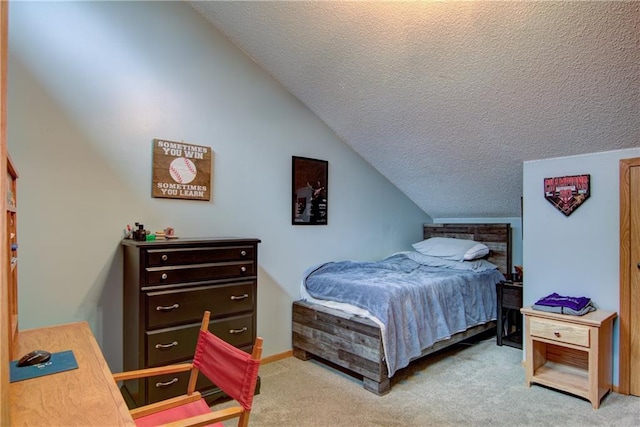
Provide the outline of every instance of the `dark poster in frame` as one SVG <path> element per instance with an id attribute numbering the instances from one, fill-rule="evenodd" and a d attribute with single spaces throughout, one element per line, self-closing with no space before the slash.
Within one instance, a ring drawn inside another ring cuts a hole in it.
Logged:
<path id="1" fill-rule="evenodd" d="M 544 178 L 544 190 L 545 198 L 554 206 L 567 217 L 573 213 L 577 209 L 590 197 L 590 174 L 570 176 Z"/>
<path id="2" fill-rule="evenodd" d="M 328 225 L 328 161 L 302 157 L 292 156 L 292 225 Z"/>

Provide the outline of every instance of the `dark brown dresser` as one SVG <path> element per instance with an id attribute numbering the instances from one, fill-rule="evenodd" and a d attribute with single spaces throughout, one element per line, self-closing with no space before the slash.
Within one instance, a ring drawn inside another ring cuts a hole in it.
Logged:
<path id="1" fill-rule="evenodd" d="M 142 242 L 131 240 L 122 240 L 124 256 L 123 325 L 123 367 L 125 371 L 189 361 L 194 353 L 199 327 L 204 311 L 209 310 L 211 314 L 210 331 L 233 345 L 250 353 L 256 336 L 257 274 L 258 267 L 257 258 L 259 240 L 251 238 L 202 238 Z M 172 374 L 145 379 L 126 381 L 121 388 L 124 397 L 130 407 L 136 407 L 183 394 L 186 390 L 189 372 L 178 375 Z M 210 403 L 225 395 L 201 374 L 198 381 L 198 389 Z"/>

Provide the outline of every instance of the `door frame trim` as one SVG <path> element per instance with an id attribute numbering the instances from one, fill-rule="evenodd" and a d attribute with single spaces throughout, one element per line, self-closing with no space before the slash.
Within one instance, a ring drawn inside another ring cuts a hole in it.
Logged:
<path id="1" fill-rule="evenodd" d="M 619 376 L 618 393 L 626 395 L 630 394 L 630 356 L 631 352 L 630 345 L 631 281 L 630 283 L 631 253 L 630 224 L 630 167 L 640 167 L 640 158 L 620 159 L 620 180 L 619 184 L 620 194 L 620 228 L 619 232 L 620 278 L 619 291 L 620 297 L 619 312 Z"/>

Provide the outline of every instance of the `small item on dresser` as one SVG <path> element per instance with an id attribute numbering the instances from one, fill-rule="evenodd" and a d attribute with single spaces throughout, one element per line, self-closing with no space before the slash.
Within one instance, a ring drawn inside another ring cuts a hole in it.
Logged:
<path id="1" fill-rule="evenodd" d="M 523 281 L 523 266 L 519 265 L 515 265 L 514 268 L 515 269 L 514 280 L 521 282 Z"/>
<path id="2" fill-rule="evenodd" d="M 168 240 L 172 239 L 176 239 L 179 237 L 175 235 L 174 229 L 172 227 L 168 227 L 161 231 L 158 231 L 155 233 L 157 238 L 160 239 L 164 239 Z"/>
<path id="3" fill-rule="evenodd" d="M 174 235 L 174 230 L 172 227 L 168 227 L 163 230 L 157 231 L 155 233 L 156 239 L 161 240 L 175 239 L 178 237 Z"/>
<path id="4" fill-rule="evenodd" d="M 136 241 L 146 241 L 146 236 L 147 234 L 145 228 L 144 230 L 144 225 L 136 222 L 135 224 L 137 228 L 138 229 L 133 232 L 135 242 Z"/>
<path id="5" fill-rule="evenodd" d="M 533 304 L 532 308 L 537 310 L 563 314 L 567 314 L 581 316 L 596 309 L 591 300 L 586 297 L 579 297 L 563 296 L 556 293 L 553 293 L 540 299 L 535 303 Z"/>

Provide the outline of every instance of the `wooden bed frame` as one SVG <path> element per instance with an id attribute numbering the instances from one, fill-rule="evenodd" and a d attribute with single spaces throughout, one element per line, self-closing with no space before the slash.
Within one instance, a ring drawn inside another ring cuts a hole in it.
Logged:
<path id="1" fill-rule="evenodd" d="M 341 311 L 305 301 L 294 301 L 293 306 L 293 323 L 292 327 L 293 355 L 299 359 L 306 360 L 315 357 L 323 359 L 362 377 L 364 388 L 378 395 L 383 395 L 389 392 L 391 388 L 379 327 L 371 320 Z M 488 259 L 499 267 L 500 271 L 507 275 L 511 275 L 511 226 L 506 222 L 496 224 L 424 224 L 423 238 L 438 237 L 449 237 L 473 240 L 484 243 L 490 248 L 491 252 Z M 476 326 L 454 335 L 449 339 L 438 342 L 423 351 L 420 358 L 487 331 L 495 328 L 496 322 L 492 321 L 485 324 Z"/>

